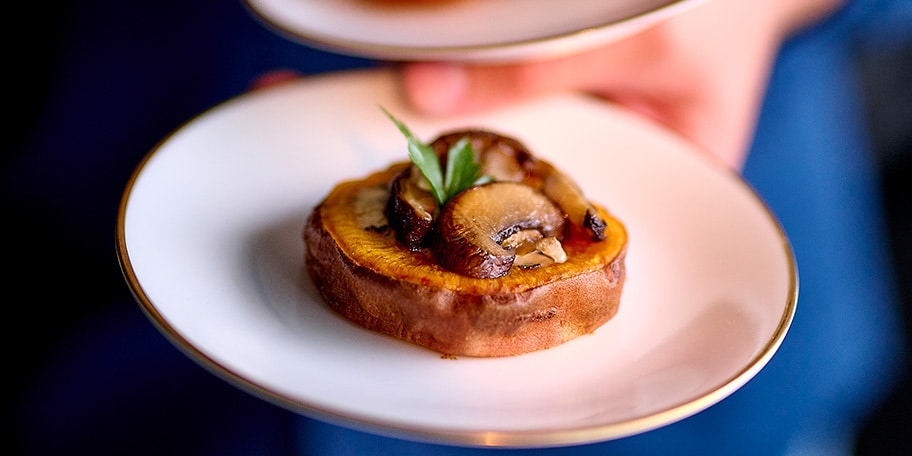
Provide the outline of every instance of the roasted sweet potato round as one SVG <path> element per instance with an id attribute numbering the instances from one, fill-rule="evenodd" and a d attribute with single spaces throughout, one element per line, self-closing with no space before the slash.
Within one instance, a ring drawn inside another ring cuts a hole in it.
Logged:
<path id="1" fill-rule="evenodd" d="M 536 268 L 514 268 L 505 276 L 491 279 L 471 277 L 443 268 L 431 248 L 411 249 L 401 244 L 387 222 L 384 210 L 389 196 L 390 182 L 410 163 L 401 163 L 361 179 L 338 184 L 312 212 L 303 230 L 307 271 L 324 299 L 332 309 L 360 326 L 449 355 L 488 357 L 510 356 L 553 347 L 595 330 L 613 317 L 618 310 L 625 277 L 625 258 L 628 240 L 625 226 L 601 206 L 592 204 L 605 223 L 605 239 L 596 241 L 587 236 L 569 237 L 562 241 L 567 261 Z"/>

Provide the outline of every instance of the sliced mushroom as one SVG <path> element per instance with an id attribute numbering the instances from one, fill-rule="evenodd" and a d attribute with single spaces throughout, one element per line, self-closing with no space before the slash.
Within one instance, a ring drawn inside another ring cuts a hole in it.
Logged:
<path id="1" fill-rule="evenodd" d="M 606 224 L 592 205 L 584 196 L 581 190 L 575 182 L 550 164 L 543 161 L 539 161 L 542 179 L 542 192 L 554 201 L 567 215 L 572 225 L 583 228 L 585 232 L 588 232 L 592 240 L 600 241 L 605 239 Z"/>
<path id="2" fill-rule="evenodd" d="M 416 251 L 422 248 L 433 225 L 436 205 L 428 182 L 415 166 L 411 166 L 395 177 L 390 186 L 390 200 L 387 207 L 386 215 L 396 234 L 397 240 L 410 250 Z M 431 145 L 441 160 L 441 164 L 446 163 L 447 154 L 450 148 L 463 138 L 468 138 L 483 167 L 482 174 L 490 176 L 495 180 L 520 182 L 529 176 L 526 164 L 534 162 L 534 158 L 521 143 L 511 138 L 488 131 L 478 130 L 461 130 L 439 136 Z"/>
<path id="3" fill-rule="evenodd" d="M 527 182 L 532 176 L 537 160 L 521 142 L 508 136 L 484 130 L 461 130 L 441 135 L 431 145 L 444 162 L 449 148 L 463 138 L 468 138 L 480 164 L 482 174 L 490 176 L 497 181 Z"/>
<path id="4" fill-rule="evenodd" d="M 377 231 L 382 231 L 386 229 L 388 225 L 387 218 L 385 214 L 385 208 L 388 203 L 389 196 L 389 192 L 386 186 L 366 186 L 356 193 L 354 198 L 353 207 L 357 223 L 361 227 L 366 230 Z"/>
<path id="5" fill-rule="evenodd" d="M 526 185 L 513 182 L 496 182 L 471 188 L 454 197 L 440 212 L 433 244 L 433 248 L 439 262 L 443 267 L 464 275 L 480 278 L 494 278 L 506 275 L 512 266 L 517 254 L 515 248 L 504 248 L 505 242 L 518 232 L 531 230 L 539 232 L 542 238 L 561 236 L 564 226 L 564 214 L 551 200 L 540 192 Z"/>
<path id="6" fill-rule="evenodd" d="M 520 142 L 507 136 L 484 130 L 463 130 L 442 135 L 431 144 L 440 157 L 445 157 L 447 149 L 463 137 L 468 137 L 479 158 L 483 173 L 493 177 L 498 181 L 520 182 L 540 190 L 557 204 L 567 215 L 572 225 L 578 227 L 593 240 L 599 241 L 605 238 L 605 223 L 574 181 L 546 161 L 538 159 Z"/>
<path id="7" fill-rule="evenodd" d="M 415 166 L 410 166 L 397 175 L 391 182 L 389 199 L 386 208 L 386 215 L 390 225 L 395 231 L 397 240 L 409 249 L 415 251 L 422 247 L 434 223 L 434 213 L 436 209 L 436 203 L 430 191 L 426 180 Z"/>
<path id="8" fill-rule="evenodd" d="M 513 264 L 513 267 L 528 269 L 543 267 L 556 263 L 562 263 L 566 262 L 568 258 L 559 240 L 554 237 L 544 237 L 531 244 L 526 244 L 517 250 L 516 257 Z"/>
<path id="9" fill-rule="evenodd" d="M 468 138 L 479 159 L 483 174 L 490 176 L 496 181 L 521 183 L 539 191 L 554 202 L 566 216 L 576 231 L 596 241 L 605 239 L 605 223 L 574 181 L 546 161 L 538 159 L 520 142 L 507 136 L 484 130 L 462 130 L 441 135 L 430 144 L 444 164 L 449 148 L 463 138 Z M 415 166 L 411 166 L 398 175 L 391 184 L 386 214 L 391 227 L 395 230 L 397 239 L 408 249 L 415 251 L 427 245 L 429 232 L 433 229 L 436 204 L 426 180 Z"/>
<path id="10" fill-rule="evenodd" d="M 501 242 L 501 246 L 509 250 L 516 250 L 517 254 L 521 254 L 524 248 L 527 246 L 533 245 L 544 237 L 540 231 L 532 229 L 521 229 L 510 235 Z"/>

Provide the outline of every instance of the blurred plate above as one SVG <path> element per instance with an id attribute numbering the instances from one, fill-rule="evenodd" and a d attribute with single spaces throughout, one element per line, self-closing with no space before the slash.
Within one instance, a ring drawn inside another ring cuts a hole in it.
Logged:
<path id="1" fill-rule="evenodd" d="M 623 37 L 699 4 L 702 0 L 424 0 L 244 0 L 249 10 L 269 28 L 293 40 L 334 52 L 372 58 L 395 60 L 419 60 L 506 61 L 556 55 L 583 50 Z"/>

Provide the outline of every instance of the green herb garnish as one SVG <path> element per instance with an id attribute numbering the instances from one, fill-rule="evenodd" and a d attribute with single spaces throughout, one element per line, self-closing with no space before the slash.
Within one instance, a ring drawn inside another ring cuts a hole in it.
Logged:
<path id="1" fill-rule="evenodd" d="M 447 161 L 445 173 L 442 171 L 439 159 L 433 148 L 421 141 L 409 130 L 407 126 L 388 112 L 385 108 L 381 107 L 384 113 L 388 116 L 407 139 L 409 155 L 412 161 L 429 183 L 438 207 L 443 207 L 448 201 L 461 192 L 473 186 L 489 182 L 493 179 L 489 176 L 481 175 L 481 167 L 476 161 L 475 155 L 468 138 L 462 138 L 450 147 L 447 153 Z"/>

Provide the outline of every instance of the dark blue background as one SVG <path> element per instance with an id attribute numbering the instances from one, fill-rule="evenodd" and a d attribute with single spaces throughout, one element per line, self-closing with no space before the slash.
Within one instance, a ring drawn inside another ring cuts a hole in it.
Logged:
<path id="1" fill-rule="evenodd" d="M 10 361 L 6 376 L 11 382 L 8 428 L 10 447 L 20 454 L 255 454 L 253 448 L 270 448 L 270 454 L 291 454 L 302 430 L 294 415 L 240 391 L 194 364 L 158 333 L 133 300 L 119 270 L 113 245 L 118 203 L 130 175 L 146 153 L 181 124 L 218 103 L 245 91 L 256 76 L 273 68 L 292 68 L 306 74 L 375 65 L 371 61 L 321 52 L 281 38 L 253 19 L 238 2 L 194 1 L 174 2 L 88 0 L 15 6 L 6 12 L 6 139 L 3 156 L 4 256 L 7 260 L 4 338 Z M 889 234 L 896 267 L 894 271 L 905 304 L 896 313 L 909 321 L 910 233 L 910 168 L 912 120 L 909 17 L 886 10 L 866 24 L 852 26 L 854 57 L 862 88 L 864 113 L 870 122 L 877 170 L 883 171 L 883 187 L 875 174 L 875 189 L 884 189 Z M 800 39 L 774 75 L 747 176 L 783 215 L 786 228 L 799 239 L 819 228 L 792 217 L 805 195 L 794 196 L 789 180 L 800 179 L 817 165 L 797 162 L 788 167 L 765 166 L 760 160 L 790 160 L 791 138 L 807 137 L 807 131 L 789 131 L 790 88 L 803 58 L 834 51 Z M 911 448 L 906 427 L 912 411 L 907 375 L 859 438 L 858 454 L 885 454 Z M 814 245 L 798 243 L 799 264 Z M 843 81 L 824 69 L 819 75 L 820 81 Z M 807 271 L 810 283 L 827 268 Z M 873 362 L 888 377 L 891 370 Z M 788 139 L 765 133 L 789 133 Z M 796 85 L 814 91 L 814 84 Z M 823 105 L 837 112 L 841 105 Z M 810 127 L 793 123 L 794 130 Z"/>

